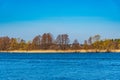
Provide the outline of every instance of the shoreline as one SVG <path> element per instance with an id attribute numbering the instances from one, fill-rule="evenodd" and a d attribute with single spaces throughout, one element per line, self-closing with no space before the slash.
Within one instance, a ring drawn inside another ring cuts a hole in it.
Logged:
<path id="1" fill-rule="evenodd" d="M 92 50 L 27 50 L 29 51 L 25 50 L 11 50 L 9 51 L 0 51 L 1 52 L 15 53 L 86 53 L 90 52 L 91 54 L 91 52 L 96 53 L 102 53 L 103 52 L 104 53 L 109 51 L 103 50 L 98 50 L 100 51 Z M 112 50 L 108 52 L 114 52 L 119 53 L 120 51 L 120 50 Z"/>

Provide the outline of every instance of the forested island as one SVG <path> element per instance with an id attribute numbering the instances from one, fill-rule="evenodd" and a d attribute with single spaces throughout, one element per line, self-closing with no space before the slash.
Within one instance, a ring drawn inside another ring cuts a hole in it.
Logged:
<path id="1" fill-rule="evenodd" d="M 50 33 L 45 33 L 42 35 L 38 35 L 33 38 L 33 40 L 27 41 L 23 40 L 25 39 L 17 38 L 11 38 L 7 36 L 1 37 L 0 38 L 0 51 L 2 52 L 6 52 L 13 51 L 11 52 L 17 51 L 15 52 L 23 51 L 27 52 L 31 51 L 36 52 L 34 51 L 43 52 L 58 52 L 56 51 L 61 52 L 113 52 L 117 50 L 118 50 L 119 53 L 120 47 L 120 39 L 107 39 L 101 40 L 100 37 L 101 39 L 100 35 L 97 35 L 89 37 L 87 41 L 86 39 L 83 44 L 79 43 L 80 42 L 76 39 L 72 42 L 70 42 L 70 39 L 68 34 L 61 34 L 59 35 L 54 39 L 52 34 Z"/>

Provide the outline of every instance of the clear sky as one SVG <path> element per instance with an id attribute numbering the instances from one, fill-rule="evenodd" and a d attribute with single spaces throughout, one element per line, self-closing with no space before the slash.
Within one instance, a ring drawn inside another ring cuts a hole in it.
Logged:
<path id="1" fill-rule="evenodd" d="M 17 37 L 23 38 L 26 40 L 30 40 L 35 36 L 43 33 L 48 32 L 52 33 L 55 38 L 58 34 L 65 33 L 69 34 L 71 39 L 77 39 L 81 42 L 88 38 L 90 36 L 92 36 L 96 34 L 100 34 L 103 39 L 108 38 L 120 38 L 120 0 L 0 0 L 0 36 L 4 36 Z"/>

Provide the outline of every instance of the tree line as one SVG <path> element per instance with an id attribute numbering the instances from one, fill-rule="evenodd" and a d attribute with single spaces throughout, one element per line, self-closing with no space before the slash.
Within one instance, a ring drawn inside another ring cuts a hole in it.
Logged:
<path id="1" fill-rule="evenodd" d="M 26 51 L 33 50 L 84 50 L 82 49 L 87 50 L 97 50 L 95 51 L 104 50 L 109 51 L 117 49 L 120 49 L 120 39 L 109 39 L 101 40 L 100 37 L 101 39 L 100 35 L 96 35 L 92 37 L 89 37 L 87 41 L 86 39 L 83 44 L 80 44 L 78 40 L 76 38 L 71 44 L 70 42 L 69 35 L 67 34 L 60 34 L 55 38 L 57 39 L 54 39 L 52 34 L 50 33 L 44 33 L 42 36 L 40 35 L 35 36 L 33 39 L 34 40 L 28 41 L 23 40 L 25 39 L 15 38 L 9 38 L 8 36 L 0 37 L 0 50 L 2 51 L 17 50 L 28 50 Z"/>

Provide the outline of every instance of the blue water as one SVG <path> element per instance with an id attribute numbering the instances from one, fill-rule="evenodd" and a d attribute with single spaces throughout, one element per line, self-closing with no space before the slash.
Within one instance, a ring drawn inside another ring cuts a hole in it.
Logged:
<path id="1" fill-rule="evenodd" d="M 38 54 L 34 53 L 30 54 L 29 53 L 24 54 L 16 53 L 15 54 L 9 53 L 0 53 L 0 80 L 120 80 L 120 53 L 80 53 L 82 54 L 77 53 L 73 53 L 67 54 L 69 53 L 60 54 L 62 53 L 50 54 Z"/>

